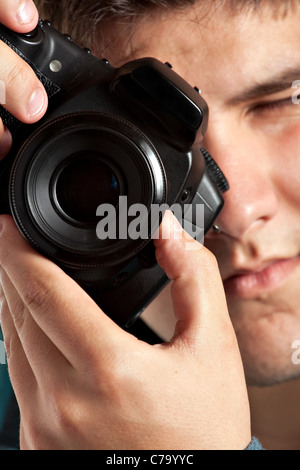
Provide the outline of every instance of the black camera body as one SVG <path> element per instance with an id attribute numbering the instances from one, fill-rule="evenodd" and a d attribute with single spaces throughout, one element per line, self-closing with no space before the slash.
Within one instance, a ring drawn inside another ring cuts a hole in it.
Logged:
<path id="1" fill-rule="evenodd" d="M 116 217 L 119 221 L 124 215 L 120 206 L 120 197 L 126 198 L 127 208 L 139 203 L 148 209 L 146 220 L 139 221 L 142 225 L 149 222 L 154 204 L 166 208 L 175 204 L 193 209 L 184 214 L 185 229 L 196 226 L 196 238 L 200 239 L 211 226 L 223 205 L 222 191 L 224 187 L 215 180 L 200 149 L 200 144 L 207 127 L 208 108 L 198 91 L 190 86 L 172 70 L 170 65 L 148 58 L 132 61 L 119 68 L 112 67 L 107 60 L 100 60 L 65 36 L 54 29 L 49 22 L 40 20 L 36 29 L 28 34 L 15 33 L 0 25 L 0 38 L 30 64 L 43 84 L 49 96 L 49 108 L 43 119 L 36 124 L 28 125 L 22 124 L 1 107 L 0 116 L 13 134 L 13 149 L 0 165 L 0 213 L 11 213 L 20 231 L 32 246 L 56 263 L 78 282 L 111 318 L 124 327 L 128 327 L 167 283 L 168 279 L 155 260 L 152 237 L 161 220 L 161 214 L 147 226 L 147 237 L 121 237 L 119 229 L 115 238 L 100 239 L 96 232 L 98 206 L 108 204 L 116 210 Z M 200 228 L 194 211 L 200 203 L 204 208 L 204 222 Z M 131 214 L 128 219 L 128 225 L 135 219 Z"/>

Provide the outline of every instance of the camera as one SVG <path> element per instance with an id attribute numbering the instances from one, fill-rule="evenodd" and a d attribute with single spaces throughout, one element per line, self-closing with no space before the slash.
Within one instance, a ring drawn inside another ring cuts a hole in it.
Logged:
<path id="1" fill-rule="evenodd" d="M 49 106 L 44 118 L 35 124 L 26 125 L 18 121 L 1 106 L 0 116 L 13 135 L 13 146 L 9 154 L 0 164 L 0 213 L 11 214 L 24 237 L 38 251 L 55 262 L 84 289 L 113 320 L 124 328 L 129 327 L 138 316 L 168 282 L 167 276 L 155 261 L 153 238 L 165 209 L 176 205 L 182 208 L 184 228 L 192 233 L 194 238 L 201 239 L 214 222 L 224 203 L 222 194 L 228 187 L 226 179 L 209 154 L 200 148 L 208 123 L 208 107 L 197 89 L 190 86 L 167 64 L 152 58 L 136 59 L 116 69 L 107 60 L 98 58 L 52 27 L 49 21 L 39 20 L 38 26 L 28 34 L 15 33 L 0 24 L 0 38 L 30 65 L 44 86 L 49 97 Z M 120 220 L 143 231 L 144 236 L 122 236 L 118 226 L 115 237 L 99 237 L 99 223 L 105 226 Z M 143 217 L 139 219 L 127 209 L 138 206 L 147 208 Z M 196 212 L 200 206 L 203 210 L 203 222 L 198 221 Z M 114 218 L 108 219 L 109 207 L 115 210 Z M 153 218 L 153 207 L 163 208 Z M 108 209 L 102 213 L 99 208 Z"/>

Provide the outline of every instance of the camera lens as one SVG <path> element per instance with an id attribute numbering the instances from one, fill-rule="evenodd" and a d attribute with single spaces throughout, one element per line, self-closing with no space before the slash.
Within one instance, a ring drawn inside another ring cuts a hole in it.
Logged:
<path id="1" fill-rule="evenodd" d="M 83 113 L 79 112 L 59 117 L 44 124 L 35 131 L 21 148 L 13 164 L 10 183 L 10 205 L 14 216 L 24 236 L 39 250 L 63 266 L 83 270 L 98 269 L 105 275 L 106 269 L 110 270 L 131 259 L 149 242 L 152 232 L 156 229 L 151 222 L 151 204 L 163 204 L 166 199 L 166 183 L 164 171 L 159 155 L 150 140 L 130 123 L 121 118 L 99 113 Z M 145 218 L 140 218 L 138 229 L 143 236 L 137 238 L 131 237 L 131 230 L 137 216 L 129 210 L 135 210 L 136 205 L 145 207 L 148 212 Z M 98 207 L 102 204 L 113 210 L 108 210 L 103 217 L 99 215 Z M 108 236 L 99 237 L 97 229 L 104 219 L 104 231 Z M 126 202 L 119 204 L 119 197 L 123 196 Z"/>
<path id="2" fill-rule="evenodd" d="M 91 154 L 87 156 L 83 154 L 73 155 L 71 160 L 66 164 L 62 168 L 57 179 L 55 191 L 58 204 L 64 213 L 69 217 L 80 223 L 93 224 L 97 223 L 96 210 L 99 205 L 105 203 L 110 204 L 117 207 L 120 193 L 120 185 L 118 176 L 111 166 L 105 162 L 96 154 Z"/>

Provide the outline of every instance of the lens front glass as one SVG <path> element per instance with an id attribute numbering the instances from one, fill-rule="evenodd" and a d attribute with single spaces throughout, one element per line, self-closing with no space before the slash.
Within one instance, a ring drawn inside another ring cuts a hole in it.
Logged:
<path id="1" fill-rule="evenodd" d="M 56 193 L 57 203 L 65 214 L 72 219 L 80 223 L 93 224 L 97 223 L 96 213 L 97 207 L 101 204 L 110 204 L 117 207 L 121 189 L 120 184 L 120 179 L 117 174 L 117 170 L 103 160 L 99 154 L 91 153 L 84 155 L 80 153 L 72 157 L 67 164 L 65 164 L 60 172 L 56 182 Z"/>

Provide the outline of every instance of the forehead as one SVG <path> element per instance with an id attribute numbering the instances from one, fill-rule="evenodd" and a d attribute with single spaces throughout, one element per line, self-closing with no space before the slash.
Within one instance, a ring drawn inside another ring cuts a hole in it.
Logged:
<path id="1" fill-rule="evenodd" d="M 216 95 L 221 84 L 225 90 L 228 98 L 236 92 L 239 87 L 246 88 L 251 86 L 254 82 L 260 83 L 270 79 L 286 69 L 300 67 L 300 30 L 299 26 L 300 14 L 300 9 L 288 9 L 286 14 L 274 15 L 274 8 L 260 6 L 257 10 L 251 9 L 243 9 L 238 12 L 232 10 L 225 6 L 205 8 L 205 3 L 197 2 L 193 7 L 178 13 L 169 13 L 162 16 L 158 15 L 150 20 L 141 23 L 133 32 L 125 55 L 119 59 L 120 62 L 139 57 L 148 56 L 153 56 L 163 61 L 171 62 L 175 70 L 193 85 L 197 85 L 206 93 Z"/>

